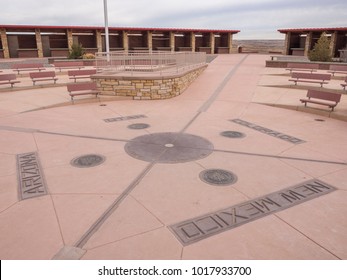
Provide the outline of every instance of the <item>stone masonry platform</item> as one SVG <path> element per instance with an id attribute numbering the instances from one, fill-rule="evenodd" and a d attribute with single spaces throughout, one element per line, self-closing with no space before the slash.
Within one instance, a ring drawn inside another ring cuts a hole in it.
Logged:
<path id="1" fill-rule="evenodd" d="M 126 73 L 125 71 L 121 72 L 109 72 L 93 75 L 92 80 L 96 82 L 98 87 L 102 92 L 104 94 L 119 96 L 129 96 L 136 100 L 165 99 L 175 97 L 181 94 L 205 69 L 208 65 L 203 65 L 194 68 L 169 74 L 152 71 L 150 72 Z"/>

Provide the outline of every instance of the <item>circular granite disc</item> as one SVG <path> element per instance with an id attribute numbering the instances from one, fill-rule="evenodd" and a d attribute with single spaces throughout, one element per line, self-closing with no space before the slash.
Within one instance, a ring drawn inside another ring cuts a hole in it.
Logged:
<path id="1" fill-rule="evenodd" d="M 144 129 L 150 127 L 150 125 L 145 123 L 134 123 L 136 124 L 132 124 L 127 127 L 130 129 Z"/>
<path id="2" fill-rule="evenodd" d="M 75 166 L 76 167 L 84 168 L 93 167 L 101 164 L 105 161 L 105 157 L 100 155 L 94 154 L 88 154 L 86 155 L 80 156 L 75 158 L 72 160 L 71 161 L 71 165 Z"/>
<path id="3" fill-rule="evenodd" d="M 226 170 L 220 169 L 209 169 L 201 172 L 199 176 L 201 180 L 209 184 L 220 186 L 230 185 L 235 183 L 237 180 L 237 176 L 231 172 Z"/>
<path id="4" fill-rule="evenodd" d="M 192 161 L 203 158 L 212 153 L 214 147 L 212 143 L 201 137 L 189 134 L 181 133 L 172 133 L 155 133 L 136 137 L 125 145 L 125 151 L 131 156 L 137 159 L 149 162 L 153 162 L 154 161 L 162 163 L 176 163 Z"/>
<path id="5" fill-rule="evenodd" d="M 230 138 L 241 138 L 245 137 L 245 134 L 237 131 L 224 131 L 220 133 L 222 136 Z"/>

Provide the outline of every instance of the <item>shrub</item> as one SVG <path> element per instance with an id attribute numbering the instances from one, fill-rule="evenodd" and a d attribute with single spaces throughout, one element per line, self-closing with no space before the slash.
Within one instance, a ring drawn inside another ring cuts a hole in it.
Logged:
<path id="1" fill-rule="evenodd" d="M 324 31 L 315 45 L 313 49 L 314 50 L 309 51 L 308 56 L 309 60 L 311 61 L 315 61 L 328 62 L 332 60 L 332 57 L 330 53 L 330 41 L 325 32 Z"/>
<path id="2" fill-rule="evenodd" d="M 86 53 L 85 54 L 84 53 L 82 57 L 84 58 L 82 59 L 95 59 L 95 55 L 91 53 Z"/>
<path id="3" fill-rule="evenodd" d="M 84 47 L 83 49 L 82 44 L 73 44 L 69 50 L 69 53 L 68 58 L 71 59 L 81 59 L 85 52 Z"/>

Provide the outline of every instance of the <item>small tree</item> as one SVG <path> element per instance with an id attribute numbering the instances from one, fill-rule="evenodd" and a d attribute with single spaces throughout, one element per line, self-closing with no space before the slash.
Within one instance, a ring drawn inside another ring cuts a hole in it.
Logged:
<path id="1" fill-rule="evenodd" d="M 81 59 L 85 52 L 84 48 L 83 48 L 81 43 L 77 44 L 73 44 L 69 50 L 69 53 L 68 58 L 71 59 Z"/>
<path id="2" fill-rule="evenodd" d="M 309 51 L 308 56 L 309 60 L 312 61 L 318 61 L 327 62 L 332 60 L 332 58 L 330 52 L 330 41 L 325 32 L 322 33 L 322 34 L 315 45 L 313 50 Z"/>

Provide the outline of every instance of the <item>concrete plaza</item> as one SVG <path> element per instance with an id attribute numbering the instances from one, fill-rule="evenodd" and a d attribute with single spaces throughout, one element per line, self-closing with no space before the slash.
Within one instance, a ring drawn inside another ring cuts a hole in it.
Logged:
<path id="1" fill-rule="evenodd" d="M 333 113 L 328 107 L 312 104 L 305 108 L 298 99 L 305 97 L 308 88 L 320 86 L 304 84 L 293 86 L 285 69 L 265 68 L 266 55 L 254 54 L 217 55 L 200 76 L 178 97 L 165 100 L 136 101 L 125 98 L 102 96 L 100 100 L 92 98 L 76 100 L 72 105 L 64 84 L 68 80 L 67 75 L 59 75 L 58 86 L 30 88 L 30 79 L 23 76 L 21 86 L 28 86 L 25 90 L 16 85 L 13 90 L 0 90 L 0 259 L 253 259 L 347 259 L 347 99 L 345 93 Z M 25 197 L 22 192 L 27 163 L 35 165 L 44 189 L 40 196 Z M 290 188 L 294 204 L 282 208 L 277 202 L 253 206 L 263 198 L 270 199 L 270 194 L 280 193 Z M 81 168 L 71 165 L 75 158 L 92 154 L 101 156 L 102 160 L 99 165 Z M 323 88 L 341 92 L 342 77 L 336 77 Z M 221 171 L 213 175 L 217 183 L 209 184 L 202 179 L 203 172 L 212 169 Z M 223 171 L 230 171 L 235 180 L 229 184 L 217 184 L 225 179 Z M 224 221 L 218 213 L 224 213 L 233 210 L 232 220 Z M 323 194 L 316 186 L 320 184 L 329 191 Z M 225 137 L 227 131 L 242 138 Z M 183 234 L 187 241 L 180 239 L 179 231 Z M 28 160 L 28 154 L 36 159 Z"/>

